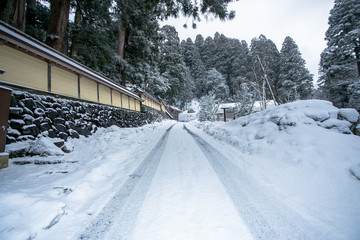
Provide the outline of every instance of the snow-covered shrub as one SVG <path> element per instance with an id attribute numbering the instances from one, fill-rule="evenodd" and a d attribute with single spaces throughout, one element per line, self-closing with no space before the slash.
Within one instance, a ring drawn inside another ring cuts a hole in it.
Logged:
<path id="1" fill-rule="evenodd" d="M 215 101 L 215 95 L 214 93 L 210 93 L 210 94 L 204 96 L 200 98 L 200 110 L 198 115 L 199 121 L 215 121 L 216 106 Z"/>

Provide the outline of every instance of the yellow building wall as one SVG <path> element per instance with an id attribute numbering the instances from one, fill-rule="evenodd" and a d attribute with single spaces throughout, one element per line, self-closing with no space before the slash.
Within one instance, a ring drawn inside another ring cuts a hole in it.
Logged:
<path id="1" fill-rule="evenodd" d="M 78 79 L 77 75 L 65 70 L 60 68 L 56 66 L 52 66 L 51 69 L 51 92 L 69 96 L 74 97 L 78 97 Z"/>
<path id="2" fill-rule="evenodd" d="M 101 84 L 99 84 L 99 103 L 111 105 L 111 92 L 110 88 Z"/>
<path id="3" fill-rule="evenodd" d="M 96 82 L 83 77 L 81 77 L 80 80 L 80 98 L 86 100 L 96 102 L 98 101 L 97 92 L 97 84 Z"/>
<path id="4" fill-rule="evenodd" d="M 121 97 L 119 92 L 114 90 L 112 92 L 112 103 L 113 103 L 112 105 L 117 107 L 121 107 Z"/>
<path id="5" fill-rule="evenodd" d="M 130 97 L 129 99 L 130 103 L 130 109 L 132 110 L 136 110 L 135 107 L 135 99 Z"/>
<path id="6" fill-rule="evenodd" d="M 136 111 L 141 111 L 141 107 L 139 99 L 138 101 L 137 99 L 135 103 L 136 105 Z"/>
<path id="7" fill-rule="evenodd" d="M 122 107 L 126 109 L 129 109 L 129 99 L 127 95 L 123 94 L 122 95 Z"/>
<path id="8" fill-rule="evenodd" d="M 4 69 L 6 72 L 0 75 L 0 81 L 8 82 L 20 85 L 38 89 L 47 91 L 47 72 L 48 66 L 47 62 L 38 59 L 15 49 L 9 47 L 5 45 L 0 45 L 0 68 Z"/>

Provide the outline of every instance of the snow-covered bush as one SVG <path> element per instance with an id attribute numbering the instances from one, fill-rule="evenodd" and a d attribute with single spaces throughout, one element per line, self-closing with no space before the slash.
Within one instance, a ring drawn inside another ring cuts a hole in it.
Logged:
<path id="1" fill-rule="evenodd" d="M 214 93 L 210 93 L 210 94 L 204 96 L 200 98 L 200 110 L 198 116 L 199 121 L 215 121 L 216 106 L 215 101 L 215 95 Z"/>

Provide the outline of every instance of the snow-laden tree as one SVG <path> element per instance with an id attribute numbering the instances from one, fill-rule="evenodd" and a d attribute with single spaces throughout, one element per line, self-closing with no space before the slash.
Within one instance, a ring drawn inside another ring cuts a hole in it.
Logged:
<path id="1" fill-rule="evenodd" d="M 76 23 L 70 23 L 70 36 L 72 41 L 70 46 L 71 50 L 71 57 L 89 67 L 118 82 L 121 80 L 117 67 L 116 50 L 117 31 L 118 31 L 116 24 L 112 21 L 110 9 L 112 2 L 111 0 L 82 0 L 80 5 L 76 5 L 76 10 L 81 9 L 82 12 L 76 11 Z"/>
<path id="2" fill-rule="evenodd" d="M 207 16 L 212 15 L 221 20 L 224 21 L 227 19 L 233 19 L 235 16 L 235 11 L 227 11 L 228 4 L 234 0 L 202 0 L 198 1 L 188 0 L 144 0 L 146 8 L 156 13 L 161 20 L 167 19 L 172 16 L 173 17 L 178 17 L 180 12 L 185 16 L 192 18 L 192 27 L 196 29 L 196 22 L 200 20 L 200 15 L 205 15 Z M 185 23 L 183 27 L 188 27 Z"/>
<path id="3" fill-rule="evenodd" d="M 203 62 L 206 69 L 209 70 L 216 67 L 216 59 L 214 56 L 214 55 L 216 51 L 216 45 L 214 40 L 209 36 L 204 41 L 203 47 L 199 50 L 201 50 L 200 55 L 201 55 L 201 59 Z"/>
<path id="4" fill-rule="evenodd" d="M 217 109 L 215 99 L 215 94 L 212 92 L 210 92 L 210 93 L 201 97 L 200 100 L 199 104 L 200 106 L 200 110 L 198 114 L 198 117 L 199 121 L 215 121 L 215 117 Z"/>
<path id="5" fill-rule="evenodd" d="M 166 25 L 161 28 L 160 34 L 161 34 L 163 40 L 160 46 L 160 56 L 159 67 L 160 73 L 162 77 L 168 79 L 169 85 L 168 91 L 164 93 L 163 97 L 171 104 L 175 104 L 177 102 L 180 92 L 183 92 L 186 85 L 185 83 L 188 79 L 186 75 L 187 73 L 187 69 L 183 58 L 179 39 L 178 34 L 173 26 Z M 192 89 L 187 89 L 187 91 L 192 91 Z"/>
<path id="6" fill-rule="evenodd" d="M 159 31 L 160 27 L 157 18 L 157 14 L 150 10 L 146 10 L 144 0 L 134 0 L 130 1 L 122 0 L 116 0 L 115 12 L 117 17 L 118 34 L 117 49 L 118 60 L 119 66 L 119 70 L 122 76 L 122 85 L 127 81 L 137 85 L 147 85 L 149 82 L 149 76 L 151 79 L 153 75 L 157 73 L 157 66 L 159 55 L 159 46 L 160 40 Z"/>
<path id="7" fill-rule="evenodd" d="M 254 103 L 256 99 L 256 91 L 257 87 L 255 82 L 245 81 L 242 78 L 238 81 L 241 82 L 238 87 L 238 89 L 236 97 L 236 109 L 237 113 L 241 116 L 244 116 L 250 114 L 252 110 Z"/>
<path id="8" fill-rule="evenodd" d="M 223 74 L 219 73 L 215 68 L 207 72 L 206 83 L 205 82 L 206 90 L 207 94 L 211 93 L 215 94 L 215 98 L 217 99 L 224 100 L 229 97 L 229 89 L 225 79 L 222 75 Z"/>
<path id="9" fill-rule="evenodd" d="M 260 35 L 259 38 L 253 38 L 251 42 L 250 49 L 250 53 L 252 57 L 253 61 L 253 66 L 254 80 L 258 83 L 259 87 L 263 93 L 261 97 L 263 100 L 277 98 L 277 93 L 280 86 L 279 81 L 279 65 L 280 55 L 278 50 L 275 44 L 271 40 L 266 38 L 264 35 Z"/>
<path id="10" fill-rule="evenodd" d="M 190 38 L 188 38 L 185 42 L 184 39 L 181 43 L 181 46 L 184 59 L 185 62 L 187 67 L 189 68 L 193 81 L 195 87 L 194 92 L 195 96 L 199 98 L 199 97 L 203 96 L 206 92 L 205 80 L 206 76 L 206 70 L 200 56 L 200 54 L 197 48 Z"/>
<path id="11" fill-rule="evenodd" d="M 329 23 L 329 27 L 325 34 L 327 42 L 327 46 L 321 54 L 320 69 L 321 75 L 319 84 L 322 88 L 325 98 L 333 102 L 336 107 L 354 107 L 360 110 L 360 103 L 351 99 L 353 96 L 353 91 L 357 91 L 360 74 L 360 2 L 357 0 L 336 0 L 333 8 L 330 12 Z"/>
<path id="12" fill-rule="evenodd" d="M 297 45 L 294 40 L 290 37 L 286 37 L 283 43 L 280 53 L 280 57 L 279 84 L 278 95 L 279 101 L 283 103 L 290 102 L 296 100 L 303 99 L 307 99 L 311 96 L 313 88 L 313 79 L 312 75 L 305 66 L 305 61 L 302 57 Z"/>
<path id="13" fill-rule="evenodd" d="M 239 88 L 239 84 L 243 82 L 248 82 L 252 81 L 253 77 L 252 65 L 252 61 L 246 41 L 240 41 L 237 39 L 229 39 L 229 65 L 227 75 L 227 83 L 229 87 L 229 94 L 230 98 L 232 98 L 236 100 L 237 92 Z"/>

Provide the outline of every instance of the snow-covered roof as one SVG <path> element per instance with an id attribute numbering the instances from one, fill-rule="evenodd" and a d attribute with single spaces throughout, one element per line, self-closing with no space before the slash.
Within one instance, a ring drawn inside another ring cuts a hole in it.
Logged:
<path id="1" fill-rule="evenodd" d="M 103 84 L 113 88 L 123 93 L 136 99 L 141 101 L 141 98 L 134 93 L 130 91 L 118 84 L 109 79 L 97 72 L 87 67 L 67 56 L 61 53 L 41 42 L 33 38 L 13 27 L 7 24 L 0 20 L 0 38 L 5 40 L 5 41 L 25 50 L 37 56 L 39 56 L 47 60 L 58 64 L 77 73 L 79 73 L 96 81 Z"/>
<path id="2" fill-rule="evenodd" d="M 169 108 L 178 112 L 182 112 L 183 111 L 178 108 L 174 106 L 169 106 Z"/>
<path id="3" fill-rule="evenodd" d="M 218 105 L 217 114 L 223 113 L 224 111 L 223 109 L 235 108 L 236 107 L 236 103 L 223 103 Z"/>
<path id="4" fill-rule="evenodd" d="M 223 104 L 219 104 L 219 108 L 221 109 L 226 108 L 232 108 L 236 107 L 236 103 L 221 103 Z"/>

